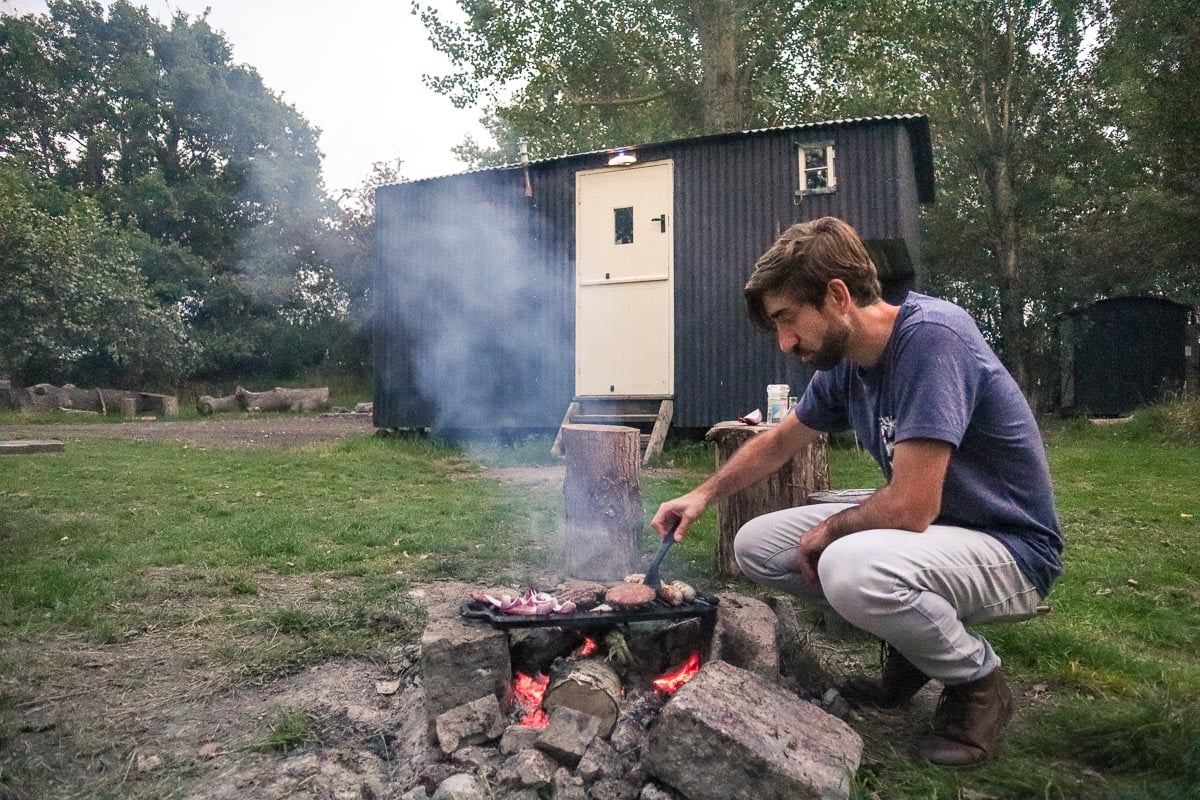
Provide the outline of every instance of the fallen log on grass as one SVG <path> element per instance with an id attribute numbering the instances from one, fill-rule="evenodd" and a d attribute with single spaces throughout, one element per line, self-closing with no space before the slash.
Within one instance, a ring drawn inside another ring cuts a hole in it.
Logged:
<path id="1" fill-rule="evenodd" d="M 242 410 L 238 396 L 235 394 L 223 397 L 216 397 L 205 395 L 200 396 L 197 400 L 196 407 L 198 412 L 203 415 L 209 415 L 220 412 L 230 412 Z"/>
<path id="2" fill-rule="evenodd" d="M 248 411 L 278 411 L 311 412 L 325 411 L 329 409 L 329 391 L 327 387 L 308 389 L 298 389 L 277 387 L 267 392 L 253 392 L 239 386 L 235 393 L 243 408 Z"/>
<path id="3" fill-rule="evenodd" d="M 32 412 L 62 411 L 67 412 L 88 412 L 102 414 L 117 413 L 127 407 L 133 408 L 129 416 L 141 412 L 153 412 L 168 416 L 176 416 L 178 412 L 177 399 L 172 395 L 137 391 L 100 388 L 94 389 L 79 388 L 71 384 L 65 384 L 60 387 L 43 382 L 30 387 L 7 390 L 8 403 L 23 411 Z"/>
<path id="4" fill-rule="evenodd" d="M 253 392 L 239 386 L 232 395 L 221 397 L 203 395 L 198 398 L 196 407 L 199 413 L 206 415 L 222 412 L 243 411 L 278 411 L 311 412 L 325 411 L 329 409 L 329 391 L 328 387 L 314 388 L 286 388 L 278 387 L 268 392 Z"/>

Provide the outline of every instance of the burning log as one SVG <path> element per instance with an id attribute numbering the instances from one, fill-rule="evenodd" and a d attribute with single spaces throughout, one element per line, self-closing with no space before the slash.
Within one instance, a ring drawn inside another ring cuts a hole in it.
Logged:
<path id="1" fill-rule="evenodd" d="M 577 424 L 569 424 L 562 427 L 562 443 L 567 459 L 564 489 L 566 512 L 566 552 L 568 573 L 576 577 L 603 580 L 617 579 L 632 571 L 638 556 L 637 542 L 643 526 L 643 506 L 638 484 L 639 472 L 639 431 L 630 427 Z"/>
<path id="2" fill-rule="evenodd" d="M 598 659 L 586 659 L 578 661 L 561 660 L 552 668 L 548 685 L 543 696 L 542 705 L 547 711 L 554 706 L 564 706 L 596 717 L 601 720 L 600 737 L 607 737 L 615 725 L 619 715 L 619 703 L 622 691 L 620 678 L 608 664 Z"/>

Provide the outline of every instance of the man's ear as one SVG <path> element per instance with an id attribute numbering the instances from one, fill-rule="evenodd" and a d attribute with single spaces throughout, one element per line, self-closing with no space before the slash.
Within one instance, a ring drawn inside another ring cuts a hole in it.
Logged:
<path id="1" fill-rule="evenodd" d="M 840 278 L 835 278 L 830 280 L 827 286 L 827 291 L 826 302 L 832 302 L 836 310 L 842 313 L 847 313 L 854 304 L 853 298 L 846 284 Z"/>

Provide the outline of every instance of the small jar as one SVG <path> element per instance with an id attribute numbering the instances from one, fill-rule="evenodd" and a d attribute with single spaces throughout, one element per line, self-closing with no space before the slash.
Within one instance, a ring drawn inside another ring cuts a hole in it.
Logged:
<path id="1" fill-rule="evenodd" d="M 768 424 L 777 424 L 781 422 L 787 412 L 790 388 L 789 384 L 772 384 L 767 386 L 767 406 L 766 420 Z"/>

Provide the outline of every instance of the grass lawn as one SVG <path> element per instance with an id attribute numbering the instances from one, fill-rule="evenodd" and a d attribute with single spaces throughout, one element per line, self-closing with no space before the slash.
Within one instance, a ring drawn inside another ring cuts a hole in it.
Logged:
<path id="1" fill-rule="evenodd" d="M 53 663 L 38 662 L 39 649 L 70 646 L 115 653 L 154 636 L 189 654 L 188 674 L 221 675 L 221 687 L 273 680 L 339 655 L 375 657 L 382 647 L 417 640 L 422 614 L 401 590 L 441 577 L 484 582 L 535 581 L 559 562 L 561 487 L 494 479 L 500 466 L 544 462 L 545 442 L 465 450 L 427 442 L 364 436 L 338 444 L 272 451 L 99 439 L 72 441 L 64 454 L 0 459 L 0 797 L 40 796 L 37 766 L 9 758 L 26 731 L 30 692 L 65 692 Z M 867 798 L 1197 798 L 1200 777 L 1200 448 L 1164 444 L 1141 428 L 1065 425 L 1048 436 L 1049 450 L 1068 547 L 1065 573 L 1049 599 L 1053 614 L 1024 624 L 990 629 L 989 636 L 1015 678 L 1040 696 L 1010 732 L 1004 760 L 973 772 L 954 772 L 911 764 L 901 743 L 875 757 L 860 772 L 856 793 Z M 711 455 L 692 445 L 672 452 L 642 481 L 647 515 L 662 501 L 697 484 L 711 467 Z M 670 557 L 676 574 L 710 586 L 715 523 L 710 512 Z M 851 450 L 836 450 L 829 459 L 835 488 L 871 486 L 879 481 L 874 466 Z M 266 749 L 304 741 L 303 718 L 278 723 L 279 739 L 259 743 Z"/>

